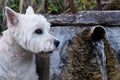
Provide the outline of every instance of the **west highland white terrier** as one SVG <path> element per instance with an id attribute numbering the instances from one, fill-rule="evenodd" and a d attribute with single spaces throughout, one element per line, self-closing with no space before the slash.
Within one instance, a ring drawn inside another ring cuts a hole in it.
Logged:
<path id="1" fill-rule="evenodd" d="M 7 24 L 8 28 L 7 30 L 3 32 L 3 35 L 0 40 L 0 80 L 38 80 L 38 76 L 36 72 L 35 55 L 35 53 L 44 52 L 50 52 L 56 49 L 59 45 L 59 40 L 55 37 L 49 33 L 50 28 L 50 24 L 46 19 L 45 17 L 41 15 L 35 14 L 33 8 L 29 6 L 27 9 L 25 14 L 23 14 L 17 13 L 8 7 L 5 7 L 5 13 L 7 20 Z"/>

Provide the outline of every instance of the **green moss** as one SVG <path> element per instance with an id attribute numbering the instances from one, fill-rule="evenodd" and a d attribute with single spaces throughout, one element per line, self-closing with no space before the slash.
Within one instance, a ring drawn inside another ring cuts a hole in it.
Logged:
<path id="1" fill-rule="evenodd" d="M 95 62 L 96 56 L 94 52 L 93 54 L 94 49 L 94 45 L 93 47 L 92 42 L 89 35 L 90 29 L 85 30 L 81 35 L 79 35 L 75 38 L 73 40 L 74 45 L 71 46 L 69 50 L 68 48 L 68 52 L 70 55 L 69 54 L 68 66 L 65 68 L 66 72 L 64 75 L 65 75 L 65 79 L 62 80 L 89 80 L 87 79 L 92 80 L 102 80 L 102 78 L 100 72 L 99 67 L 96 61 Z M 70 76 L 67 76 L 68 75 Z"/>
<path id="2" fill-rule="evenodd" d="M 107 65 L 106 64 L 107 68 L 107 72 L 108 78 L 110 80 L 120 80 L 120 73 L 119 64 L 117 60 L 117 58 L 115 52 L 111 47 L 108 41 L 109 40 L 105 40 L 105 51 L 107 58 L 107 63 L 106 61 Z"/>

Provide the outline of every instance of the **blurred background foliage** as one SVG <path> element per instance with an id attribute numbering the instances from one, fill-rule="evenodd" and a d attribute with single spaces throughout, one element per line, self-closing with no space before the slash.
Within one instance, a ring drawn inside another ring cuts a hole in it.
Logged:
<path id="1" fill-rule="evenodd" d="M 10 7 L 16 11 L 22 13 L 24 13 L 26 8 L 30 5 L 31 6 L 33 6 L 37 14 L 38 13 L 43 13 L 58 14 L 71 12 L 71 4 L 77 11 L 90 10 L 100 10 L 103 8 L 98 9 L 100 8 L 96 8 L 99 7 L 103 6 L 102 7 L 106 4 L 108 4 L 113 1 L 118 3 L 118 7 L 120 4 L 120 0 L 0 0 L 0 13 L 2 12 L 2 8 L 3 10 L 5 5 L 6 7 L 6 5 Z"/>
<path id="2" fill-rule="evenodd" d="M 0 8 L 2 8 L 3 10 L 4 5 L 7 5 L 13 9 L 17 11 L 22 13 L 26 11 L 25 10 L 29 4 L 30 5 L 33 6 L 36 11 L 36 13 L 46 13 L 57 14 L 70 12 L 70 5 L 68 4 L 71 4 L 70 1 L 73 1 L 73 5 L 80 11 L 85 10 L 92 10 L 94 9 L 96 4 L 95 5 L 96 1 L 92 0 L 0 0 L 0 6 L 1 4 Z"/>
<path id="3" fill-rule="evenodd" d="M 28 6 L 32 6 L 34 9 L 36 13 L 41 13 L 45 14 L 43 13 L 56 14 L 72 13 L 74 14 L 78 12 L 78 11 L 91 10 L 120 10 L 120 0 L 0 0 L 0 23 L 3 23 L 1 24 L 0 25 L 0 31 L 1 29 L 4 25 L 5 21 L 4 14 L 3 15 L 4 11 L 4 6 L 8 6 L 15 10 L 16 11 L 21 13 L 25 13 L 25 11 Z"/>

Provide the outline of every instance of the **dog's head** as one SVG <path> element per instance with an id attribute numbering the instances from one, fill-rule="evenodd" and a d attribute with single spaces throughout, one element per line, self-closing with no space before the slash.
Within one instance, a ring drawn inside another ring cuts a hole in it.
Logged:
<path id="1" fill-rule="evenodd" d="M 8 7 L 5 7 L 5 14 L 7 19 L 7 23 L 8 29 L 10 32 L 12 36 L 18 44 L 24 48 L 25 49 L 36 53 L 41 52 L 48 52 L 52 51 L 57 48 L 59 44 L 59 40 L 55 37 L 49 33 L 50 28 L 50 24 L 46 19 L 45 17 L 41 15 L 35 14 L 33 8 L 29 6 L 27 9 L 25 14 L 23 14 L 17 13 Z"/>

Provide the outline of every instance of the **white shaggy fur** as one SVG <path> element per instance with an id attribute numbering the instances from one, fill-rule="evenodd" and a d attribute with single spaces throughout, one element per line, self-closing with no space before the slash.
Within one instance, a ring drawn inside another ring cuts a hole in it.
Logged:
<path id="1" fill-rule="evenodd" d="M 42 51 L 45 52 L 53 51 L 56 47 L 54 43 L 54 40 L 57 40 L 58 42 L 57 38 L 56 38 L 50 34 L 49 35 L 50 24 L 42 15 L 38 15 L 34 14 L 34 9 L 33 11 L 32 7 L 28 7 L 27 11 L 26 9 L 26 14 L 21 14 L 17 13 L 11 9 L 7 7 L 5 7 L 5 13 L 7 20 L 7 24 L 8 28 L 7 30 L 3 32 L 3 35 L 0 40 L 0 80 L 38 80 L 38 75 L 37 77 L 36 71 L 35 58 L 34 53 L 38 53 Z M 40 29 L 44 32 L 40 34 L 35 33 L 35 29 L 36 31 L 38 29 Z"/>

